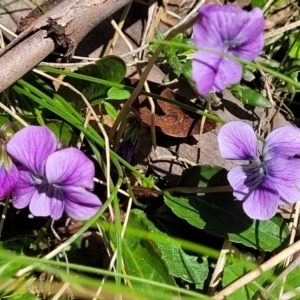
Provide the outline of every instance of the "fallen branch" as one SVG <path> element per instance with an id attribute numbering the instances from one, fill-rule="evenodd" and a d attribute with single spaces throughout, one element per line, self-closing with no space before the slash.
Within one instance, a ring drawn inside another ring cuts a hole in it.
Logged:
<path id="1" fill-rule="evenodd" d="M 132 0 L 66 0 L 48 11 L 27 28 L 15 39 L 8 45 L 0 57 L 0 92 L 4 90 L 37 65 L 56 48 L 60 46 L 66 49 L 65 53 L 65 57 L 71 57 L 80 41 L 97 25 L 118 10 L 130 2 Z"/>

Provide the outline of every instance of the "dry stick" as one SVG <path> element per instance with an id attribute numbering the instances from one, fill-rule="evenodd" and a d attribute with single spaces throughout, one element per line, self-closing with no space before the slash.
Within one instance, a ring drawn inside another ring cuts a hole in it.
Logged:
<path id="1" fill-rule="evenodd" d="M 155 120 L 155 106 L 153 98 L 150 96 L 148 96 L 148 100 L 150 104 L 150 109 L 151 113 L 150 124 L 152 145 L 154 149 L 155 153 L 156 151 L 157 144 L 156 141 Z M 154 13 L 156 9 L 157 4 L 150 1 L 150 5 L 148 9 L 148 17 L 149 15 L 142 39 L 142 45 L 143 45 L 149 32 L 149 25 L 150 25 L 149 21 L 153 19 Z M 150 90 L 149 85 L 147 80 L 145 80 L 144 85 L 145 91 L 149 93 L 150 93 Z M 140 77 L 143 72 L 143 71 L 140 65 L 137 65 L 137 69 Z M 135 56 L 135 60 L 137 61 L 137 59 Z"/>
<path id="2" fill-rule="evenodd" d="M 65 282 L 63 285 L 52 298 L 51 300 L 59 300 L 59 299 L 68 288 L 69 288 L 70 284 L 69 282 Z"/>
<path id="3" fill-rule="evenodd" d="M 15 37 L 17 37 L 17 35 L 8 29 L 4 26 L 0 24 L 0 30 L 2 30 L 6 32 L 12 36 Z M 2 48 L 2 45 L 1 46 Z"/>
<path id="4" fill-rule="evenodd" d="M 154 122 L 155 108 L 154 102 L 152 97 L 148 97 L 149 103 L 150 101 L 151 111 L 151 132 L 152 142 L 155 149 L 156 147 L 156 139 Z M 132 51 L 133 49 L 132 45 L 126 37 L 124 33 L 122 31 L 118 26 L 114 20 L 110 17 L 110 20 L 112 25 L 117 32 L 121 37 L 129 49 L 130 50 Z M 123 122 L 124 126 L 121 126 L 116 136 L 114 143 L 113 149 L 115 152 L 118 148 L 120 139 L 123 134 L 125 127 L 126 123 L 124 118 Z M 149 86 L 146 80 L 144 83 L 144 87 L 146 92 L 150 92 Z M 142 71 L 139 65 L 137 63 L 137 71 L 141 77 Z M 137 58 L 133 55 L 135 60 L 137 60 Z"/>
<path id="5" fill-rule="evenodd" d="M 270 289 L 269 287 L 268 292 L 270 292 L 275 288 L 277 284 L 281 282 L 282 284 L 283 279 L 291 272 L 297 267 L 299 266 L 300 262 L 300 256 L 299 256 L 277 277 L 275 281 L 270 287 L 273 287 Z M 281 298 L 282 297 L 278 298 L 281 299 Z"/>
<path id="6" fill-rule="evenodd" d="M 154 29 L 157 28 L 158 23 L 155 21 L 153 22 L 154 11 L 157 9 L 157 1 L 152 0 L 148 1 L 150 2 L 148 8 L 148 17 L 146 22 L 144 31 L 142 37 L 141 42 L 141 46 L 142 46 L 151 39 L 152 41 L 153 37 Z M 140 52 L 139 55 L 139 59 L 144 58 L 144 56 L 145 52 Z"/>
<path id="7" fill-rule="evenodd" d="M 201 146 L 201 139 L 203 132 L 206 119 L 206 116 L 203 116 L 201 120 L 200 126 L 200 130 L 199 137 L 197 140 L 197 152 L 200 153 L 201 149 L 200 144 Z M 197 155 L 197 159 L 196 164 L 199 164 L 201 155 Z M 206 108 L 210 107 L 209 106 L 209 103 L 206 103 Z M 207 109 L 205 109 L 205 112 L 207 112 Z"/>
<path id="8" fill-rule="evenodd" d="M 300 250 L 300 240 L 295 243 L 282 251 L 261 265 L 257 268 L 251 271 L 234 282 L 222 290 L 213 297 L 214 300 L 220 300 L 224 299 L 237 290 L 242 287 L 249 283 L 255 279 L 263 273 L 267 271 L 281 262 L 287 258 Z"/>
<path id="9" fill-rule="evenodd" d="M 263 6 L 262 11 L 265 12 L 270 6 L 274 1 L 275 0 L 268 0 L 268 2 Z"/>
<path id="10" fill-rule="evenodd" d="M 130 197 L 129 193 L 128 193 L 125 191 L 121 189 L 118 189 L 118 193 L 119 193 L 129 198 Z M 94 178 L 94 182 L 98 183 L 105 186 L 107 185 L 107 183 L 97 178 Z"/>
<path id="11" fill-rule="evenodd" d="M 4 90 L 2 94 L 3 96 L 3 97 L 5 100 L 7 104 L 5 105 L 9 106 L 10 109 L 15 113 L 16 113 L 16 109 L 15 108 L 12 104 L 10 99 L 8 95 L 9 95 L 9 90 L 5 90 L 5 92 Z"/>
<path id="12" fill-rule="evenodd" d="M 149 43 L 148 43 L 144 45 L 135 49 L 134 50 L 120 55 L 121 59 L 122 58 L 129 56 L 133 56 L 132 55 L 140 52 L 147 48 L 149 45 Z"/>
<path id="13" fill-rule="evenodd" d="M 207 295 L 212 296 L 215 292 L 221 278 L 221 273 L 222 275 L 226 262 L 226 256 L 229 252 L 232 244 L 233 243 L 227 240 L 224 240 L 224 242 L 216 265 L 213 273 L 212 276 L 207 293 Z"/>
<path id="14" fill-rule="evenodd" d="M 128 203 L 127 209 L 126 211 L 125 218 L 123 226 L 121 233 L 121 239 L 125 238 L 124 237 L 125 231 L 127 227 L 131 210 L 132 204 L 132 199 L 130 196 Z M 101 286 L 98 289 L 93 299 L 94 300 L 96 300 L 100 294 L 105 281 L 108 277 L 109 276 L 105 275 L 101 282 Z M 108 270 L 109 270 L 110 272 L 113 267 L 117 257 L 117 249 L 115 249 L 114 253 L 111 259 Z M 123 262 L 122 263 L 123 265 Z"/>
<path id="15" fill-rule="evenodd" d="M 9 203 L 9 197 L 10 199 L 9 194 L 7 197 L 6 195 L 5 205 L 2 213 L 0 225 L 0 237 L 1 239 L 2 231 L 6 217 L 7 212 Z"/>
<path id="16" fill-rule="evenodd" d="M 84 124 L 83 123 L 84 128 L 87 128 L 88 124 L 89 124 L 90 118 L 92 114 L 92 112 L 88 109 L 86 114 Z M 79 149 L 83 146 L 82 145 L 84 138 L 84 134 L 82 131 L 79 136 L 79 140 L 76 146 L 77 146 L 78 150 Z"/>
<path id="17" fill-rule="evenodd" d="M 30 70 L 35 67 L 35 65 L 41 61 L 52 52 L 53 52 L 56 46 L 53 40 L 47 37 L 48 34 L 46 30 L 42 30 L 35 33 L 31 36 L 26 39 L 26 43 L 24 42 L 18 44 L 5 53 L 0 57 L 0 92 L 2 91 L 12 84 Z"/>
<path id="18" fill-rule="evenodd" d="M 158 156 L 157 154 L 157 159 L 160 160 L 165 160 L 163 159 L 172 160 L 176 160 L 180 162 L 183 162 L 190 165 L 191 166 L 196 166 L 197 164 L 193 162 L 188 159 L 182 157 L 178 157 L 174 155 L 160 155 Z M 169 150 L 171 150 L 170 148 Z"/>
<path id="19" fill-rule="evenodd" d="M 0 49 L 4 49 L 5 47 L 4 39 L 3 36 L 1 28 L 0 29 Z"/>
<path id="20" fill-rule="evenodd" d="M 300 292 L 300 287 L 295 288 L 294 290 L 284 293 L 280 299 L 281 300 L 289 300 L 293 298 L 295 296 L 299 296 Z"/>
<path id="21" fill-rule="evenodd" d="M 275 30 L 268 33 L 264 34 L 264 39 L 267 39 L 280 34 L 292 29 L 296 28 L 296 27 L 300 26 L 300 20 L 297 21 L 292 23 L 281 28 Z"/>
<path id="22" fill-rule="evenodd" d="M 121 122 L 125 117 L 131 106 L 135 100 L 138 96 L 150 72 L 158 57 L 164 46 L 165 45 L 159 45 L 150 60 L 143 73 L 137 86 L 133 92 L 130 97 L 124 105 L 113 125 L 109 135 L 109 139 L 111 142 L 114 138 L 117 130 Z M 183 31 L 193 25 L 195 18 L 199 16 L 196 14 L 196 10 L 193 10 L 185 19 L 180 22 L 170 30 L 164 40 L 170 40 L 174 35 Z M 201 0 L 197 8 L 201 6 L 206 0 Z"/>
<path id="23" fill-rule="evenodd" d="M 290 238 L 289 245 L 293 244 L 295 238 L 297 225 L 298 223 L 299 215 L 300 201 L 298 201 L 295 206 L 295 211 L 293 214 L 294 218 L 292 223 L 290 224 L 291 236 Z M 280 279 L 282 286 L 279 299 L 281 299 L 281 296 L 283 292 L 284 285 L 286 278 L 285 273 L 286 275 L 290 272 L 286 271 L 289 270 L 289 266 L 293 265 L 295 263 L 290 264 L 291 258 L 291 256 L 285 260 L 284 267 L 286 267 L 286 269 L 279 275 L 278 280 Z M 268 287 L 267 292 L 270 293 L 272 292 L 279 282 L 277 280 L 274 282 Z M 267 299 L 267 295 L 263 295 L 261 296 L 265 298 L 263 299 Z M 291 271 L 293 270 L 292 268 Z"/>
<path id="24" fill-rule="evenodd" d="M 28 123 L 27 123 L 21 118 L 13 111 L 10 109 L 5 105 L 1 102 L 0 103 L 0 108 L 1 108 L 9 114 L 18 121 L 24 126 L 28 126 Z"/>
<path id="25" fill-rule="evenodd" d="M 52 299 L 56 300 L 60 299 L 59 298 L 70 285 L 70 282 L 65 282 L 64 284 L 54 296 Z M 54 220 L 52 220 L 51 225 L 50 227 L 52 232 L 59 242 L 60 245 L 62 242 L 62 241 L 59 235 L 54 228 Z M 65 259 L 67 265 L 68 264 L 69 263 L 67 255 L 64 249 L 62 252 Z M 69 275 L 69 267 L 67 266 L 66 271 L 67 271 L 67 275 Z"/>
<path id="26" fill-rule="evenodd" d="M 158 10 L 155 18 L 153 23 L 150 25 L 152 25 L 148 33 L 147 40 L 150 41 L 154 38 L 155 28 L 158 28 L 159 24 L 161 20 L 161 16 L 163 13 L 163 6 L 160 6 Z M 146 52 L 143 52 L 143 56 L 145 56 Z"/>
<path id="27" fill-rule="evenodd" d="M 148 100 L 150 104 L 151 118 L 151 125 L 150 127 L 151 131 L 151 135 L 152 145 L 155 152 L 156 150 L 157 144 L 156 140 L 155 121 L 155 106 L 154 101 L 152 97 L 148 96 Z M 150 90 L 149 85 L 147 79 L 144 83 L 144 87 L 146 92 L 150 93 Z M 140 66 L 141 65 L 137 65 L 137 69 L 140 75 L 142 74 L 142 70 Z"/>
<path id="28" fill-rule="evenodd" d="M 131 7 L 132 3 L 132 0 L 125 6 L 125 7 L 122 13 L 121 18 L 117 26 L 119 29 L 120 30 L 118 31 L 116 31 L 113 37 L 108 54 L 108 55 L 112 54 L 114 48 L 118 39 L 119 32 L 120 31 L 122 30 L 123 27 L 127 16 Z M 130 50 L 132 50 L 131 48 Z"/>

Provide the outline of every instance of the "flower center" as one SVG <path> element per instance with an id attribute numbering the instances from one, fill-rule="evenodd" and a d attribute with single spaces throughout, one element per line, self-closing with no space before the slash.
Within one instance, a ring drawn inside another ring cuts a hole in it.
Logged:
<path id="1" fill-rule="evenodd" d="M 257 166 L 257 169 L 259 169 L 259 174 L 260 172 L 261 177 L 264 176 L 266 176 L 268 174 L 265 162 L 264 163 L 263 156 L 261 155 L 258 156 L 251 162 Z"/>
<path id="2" fill-rule="evenodd" d="M 231 51 L 229 50 L 234 49 L 240 45 L 240 41 L 236 40 L 225 40 L 224 43 L 227 47 L 227 52 L 228 50 Z"/>
<path id="3" fill-rule="evenodd" d="M 35 175 L 31 174 L 31 184 L 39 186 L 37 191 L 41 194 L 46 194 L 47 197 L 51 198 L 55 198 L 59 200 L 62 200 L 63 196 L 63 190 L 62 186 L 60 186 L 54 183 L 50 183 L 45 179 L 38 175 Z"/>

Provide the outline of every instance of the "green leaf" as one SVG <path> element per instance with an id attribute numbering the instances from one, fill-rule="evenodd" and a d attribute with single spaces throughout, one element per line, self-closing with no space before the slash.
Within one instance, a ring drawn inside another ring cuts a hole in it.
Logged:
<path id="1" fill-rule="evenodd" d="M 251 3 L 252 8 L 258 7 L 261 8 L 269 1 L 267 0 L 252 0 Z"/>
<path id="2" fill-rule="evenodd" d="M 35 295 L 30 293 L 26 293 L 26 294 L 22 295 L 16 299 L 20 300 L 40 300 L 40 299 L 39 297 Z"/>
<path id="3" fill-rule="evenodd" d="M 262 8 L 267 4 L 268 0 L 252 0 L 251 3 L 252 8 L 257 7 Z M 269 11 L 271 6 L 278 6 L 284 1 L 282 0 L 274 0 L 272 4 L 268 9 L 266 12 L 268 12 Z"/>
<path id="4" fill-rule="evenodd" d="M 124 61 L 120 58 L 116 56 L 107 56 L 102 58 L 94 64 L 85 66 L 78 69 L 75 73 L 94 77 L 106 80 L 113 82 L 118 83 L 122 81 L 126 73 L 126 65 Z M 90 101 L 105 95 L 108 89 L 108 87 L 104 85 L 96 83 L 90 82 L 76 78 L 68 77 L 64 80 L 73 86 L 78 90 Z M 70 90 L 69 88 L 62 86 L 59 90 L 59 94 L 64 98 L 71 102 L 77 110 L 81 108 L 84 104 L 82 98 L 76 93 Z"/>
<path id="5" fill-rule="evenodd" d="M 152 222 L 148 220 L 146 214 L 140 210 L 135 209 L 130 213 L 134 213 L 147 228 L 147 231 L 164 236 L 165 240 L 164 242 L 156 242 L 157 248 L 159 249 L 162 258 L 166 264 L 168 268 L 171 275 L 179 278 L 190 283 L 196 284 L 199 289 L 203 288 L 204 281 L 205 281 L 208 275 L 209 268 L 207 259 L 204 257 L 200 258 L 194 255 L 188 254 L 183 250 L 178 242 L 176 242 L 166 234 L 160 231 Z"/>
<path id="6" fill-rule="evenodd" d="M 284 283 L 284 288 L 283 292 L 286 293 L 292 291 L 295 291 L 295 293 L 295 295 L 288 299 L 291 300 L 299 300 L 300 298 L 300 292 L 298 292 L 294 290 L 299 289 L 300 275 L 300 268 L 298 267 L 297 267 L 289 273 L 286 278 L 285 283 L 281 280 L 272 292 L 272 295 L 274 295 L 274 297 L 278 298 L 281 290 L 282 284 Z"/>
<path id="7" fill-rule="evenodd" d="M 145 233 L 145 238 L 138 238 L 128 234 L 126 234 L 122 240 L 122 255 L 125 267 L 128 274 L 134 276 L 145 279 L 150 279 L 162 283 L 174 286 L 177 286 L 173 278 L 169 273 L 165 264 L 161 258 L 156 245 L 152 241 L 147 239 L 147 235 Z M 170 293 L 167 288 L 154 286 L 147 284 L 136 282 L 132 282 L 132 285 L 140 290 L 148 296 L 149 298 L 156 299 L 156 292 L 164 293 L 169 295 Z M 145 222 L 145 218 L 134 210 L 130 213 L 130 216 L 127 228 L 132 231 L 136 228 L 143 231 L 148 232 L 148 226 Z M 115 240 L 114 234 L 112 234 L 110 239 Z"/>
<path id="8" fill-rule="evenodd" d="M 115 87 L 111 87 L 108 91 L 107 94 L 108 98 L 107 96 L 106 100 L 124 100 L 129 98 L 130 96 L 130 92 L 126 90 L 120 89 Z"/>
<path id="9" fill-rule="evenodd" d="M 182 70 L 182 66 L 180 61 L 178 57 L 174 55 L 174 56 L 169 57 L 168 62 L 170 66 L 173 70 L 174 73 L 178 76 L 180 76 Z"/>
<path id="10" fill-rule="evenodd" d="M 20 129 L 24 127 L 19 121 L 17 121 L 9 115 L 7 114 L 0 114 L 0 129 L 5 123 L 9 122 L 13 122 L 19 130 Z M 10 135 L 14 134 L 14 130 L 10 127 L 6 129 L 6 132 L 9 136 Z M 25 119 L 27 119 L 27 122 L 30 122 L 28 117 L 20 116 L 23 117 Z"/>
<path id="11" fill-rule="evenodd" d="M 64 141 L 68 144 L 69 144 L 72 138 L 73 134 L 73 132 L 70 126 L 64 122 L 60 121 L 56 120 L 58 121 L 53 121 L 51 122 L 46 124 L 46 125 L 56 136 L 59 141 Z"/>
<path id="12" fill-rule="evenodd" d="M 9 251 L 10 253 L 14 253 L 19 255 L 23 255 L 24 251 L 28 250 L 30 245 L 31 239 L 30 239 L 26 237 L 22 238 L 11 238 L 8 240 L 1 242 L 0 243 L 0 247 L 1 253 L 5 253 L 5 251 Z M 24 266 L 17 259 L 15 260 L 9 260 L 5 258 L 5 255 L 1 255 L 0 258 L 0 279 L 3 278 L 11 278 L 15 275 L 17 271 L 21 269 Z"/>
<path id="13" fill-rule="evenodd" d="M 295 32 L 291 35 L 290 42 L 292 45 L 292 46 L 289 52 L 289 56 L 292 58 L 300 59 L 300 36 L 299 31 L 297 32 Z"/>
<path id="14" fill-rule="evenodd" d="M 99 78 L 107 80 L 113 82 L 118 83 L 122 81 L 126 74 L 126 65 L 124 61 L 119 57 L 117 56 L 112 55 L 101 58 L 99 61 L 95 62 L 99 72 Z"/>
<path id="15" fill-rule="evenodd" d="M 270 108 L 272 106 L 269 100 L 264 97 L 259 93 L 251 89 L 245 88 L 240 87 L 242 86 L 235 86 L 230 89 L 230 90 L 234 96 L 245 104 L 253 106 L 258 107 Z"/>
<path id="16" fill-rule="evenodd" d="M 284 220 L 279 217 L 274 217 L 267 221 L 252 220 L 244 213 L 241 201 L 235 201 L 231 193 L 216 193 L 192 195 L 181 195 L 174 196 L 167 192 L 164 195 L 165 204 L 172 210 L 175 215 L 185 220 L 190 224 L 211 234 L 222 237 L 236 243 L 241 243 L 247 246 L 268 251 L 272 251 L 285 245 L 289 236 L 289 231 Z M 226 170 L 219 167 L 205 166 L 196 166 L 184 171 L 181 179 L 179 185 L 184 186 L 188 191 L 188 187 L 194 187 L 217 186 L 228 185 L 226 177 Z"/>
<path id="17" fill-rule="evenodd" d="M 194 47 L 195 46 L 192 39 L 188 38 L 189 39 L 183 39 L 182 42 L 185 46 L 191 46 L 191 48 L 189 49 L 184 48 L 186 47 L 182 47 L 182 48 L 178 50 L 177 55 L 181 57 L 193 54 L 197 52 Z"/>
<path id="18" fill-rule="evenodd" d="M 155 29 L 154 34 L 154 38 L 159 41 L 164 39 L 164 36 L 162 32 L 157 29 Z M 148 47 L 149 52 L 154 53 L 158 47 L 160 45 L 157 43 L 152 43 L 154 44 L 150 44 Z M 165 56 L 163 52 L 161 52 L 159 56 L 159 57 L 163 57 Z"/>
<path id="19" fill-rule="evenodd" d="M 184 64 L 183 62 L 181 69 L 184 76 L 188 81 L 191 87 L 195 90 L 196 90 L 196 85 L 194 80 L 192 76 L 192 60 L 186 60 Z"/>
<path id="20" fill-rule="evenodd" d="M 114 107 L 114 106 L 107 102 L 104 102 L 105 109 L 109 116 L 114 120 L 117 118 L 118 114 L 117 110 Z"/>
<path id="21" fill-rule="evenodd" d="M 163 47 L 163 52 L 167 57 L 171 57 L 176 55 L 176 53 L 181 49 L 177 46 L 169 45 L 165 45 L 164 49 Z M 176 35 L 170 40 L 173 42 L 182 43 L 183 39 L 183 35 L 184 34 L 180 33 Z"/>
<path id="22" fill-rule="evenodd" d="M 246 67 L 243 67 L 243 70 L 242 79 L 248 82 L 250 82 L 254 81 L 256 77 L 250 69 Z"/>
<path id="23" fill-rule="evenodd" d="M 164 196 L 165 204 L 179 217 L 186 220 L 190 224 L 211 234 L 222 237 L 236 243 L 241 243 L 247 246 L 266 251 L 273 251 L 287 242 L 289 234 L 288 229 L 284 221 L 278 216 L 266 221 L 259 221 L 250 219 L 243 211 L 242 207 L 242 203 L 233 200 L 217 198 L 210 201 L 207 201 L 202 198 L 194 196 L 175 197 L 166 192 Z"/>
<path id="24" fill-rule="evenodd" d="M 228 265 L 224 268 L 222 284 L 224 288 L 225 287 L 244 275 L 253 269 L 257 268 L 256 264 L 247 263 L 247 267 L 242 263 L 233 263 L 235 264 Z M 249 299 L 249 300 L 253 299 L 253 297 L 260 289 L 252 282 L 242 287 L 230 295 L 226 296 L 226 299 L 231 300 L 241 300 L 241 299 L 245 300 Z M 261 286 L 269 277 L 273 271 L 273 268 L 258 277 L 253 281 L 257 284 Z"/>

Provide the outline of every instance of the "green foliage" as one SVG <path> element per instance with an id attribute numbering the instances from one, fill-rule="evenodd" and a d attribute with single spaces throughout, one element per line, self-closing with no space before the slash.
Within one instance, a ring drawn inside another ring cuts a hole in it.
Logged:
<path id="1" fill-rule="evenodd" d="M 268 0 L 252 0 L 251 2 L 251 6 L 254 8 L 255 7 L 263 8 L 268 2 Z M 273 5 L 278 6 L 284 1 L 282 0 L 275 0 L 270 4 Z"/>
<path id="2" fill-rule="evenodd" d="M 9 251 L 9 252 L 13 254 L 24 255 L 24 251 L 28 250 L 30 245 L 31 241 L 29 238 L 23 237 L 25 238 L 11 238 L 7 240 L 0 243 L 0 249 L 4 249 Z M 9 260 L 2 256 L 1 258 L 0 256 L 0 282 L 4 279 L 8 279 L 15 275 L 15 274 L 22 266 L 22 264 L 17 260 Z M 1 294 L 1 289 L 0 292 Z"/>
<path id="3" fill-rule="evenodd" d="M 241 202 L 234 199 L 231 193 L 207 193 L 189 194 L 189 188 L 202 187 L 215 187 L 227 185 L 226 170 L 212 166 L 195 166 L 183 172 L 179 184 L 185 193 L 164 193 L 164 197 L 147 200 L 149 204 L 145 211 L 134 209 L 129 212 L 130 218 L 123 239 L 120 233 L 123 225 L 120 220 L 121 213 L 119 208 L 125 204 L 123 196 L 119 199 L 116 195 L 125 179 L 125 172 L 132 172 L 142 186 L 157 189 L 156 185 L 158 181 L 150 171 L 146 178 L 114 152 L 110 151 L 111 176 L 105 180 L 110 182 L 111 196 L 103 202 L 104 206 L 96 216 L 84 223 L 82 228 L 59 246 L 62 250 L 49 261 L 38 258 L 45 254 L 39 249 L 40 239 L 10 238 L 0 243 L 0 288 L 3 280 L 11 279 L 17 282 L 14 289 L 25 282 L 36 279 L 40 272 L 46 272 L 54 275 L 56 279 L 76 285 L 80 288 L 93 286 L 96 290 L 104 276 L 109 276 L 108 282 L 104 284 L 103 289 L 115 294 L 119 292 L 131 298 L 140 299 L 200 299 L 207 298 L 198 291 L 205 290 L 212 266 L 211 261 L 218 256 L 204 246 L 221 237 L 238 244 L 232 246 L 241 248 L 240 252 L 249 251 L 254 261 L 258 251 L 252 250 L 277 251 L 285 247 L 289 234 L 285 221 L 279 217 L 275 217 L 268 221 L 257 221 L 249 219 L 243 211 Z M 58 139 L 73 145 L 81 131 L 85 137 L 84 145 L 87 155 L 94 153 L 93 158 L 97 160 L 97 175 L 106 175 L 107 162 L 101 152 L 105 145 L 103 137 L 89 125 L 85 127 L 82 109 L 85 105 L 82 98 L 68 88 L 61 86 L 58 94 L 47 82 L 34 75 L 28 74 L 14 86 L 19 105 L 17 112 L 30 124 L 40 124 L 48 126 L 56 135 Z M 79 69 L 74 73 L 58 70 L 52 72 L 67 75 L 65 80 L 81 92 L 91 104 L 100 106 L 100 114 L 106 111 L 113 119 L 117 118 L 119 101 L 127 100 L 134 88 L 125 86 L 121 83 L 126 73 L 126 64 L 117 56 L 107 56 L 94 64 Z M 284 38 L 285 45 L 280 39 L 277 45 L 270 44 L 266 50 L 266 61 L 256 65 L 251 63 L 244 67 L 244 80 L 250 82 L 253 87 L 257 84 L 256 76 L 260 68 L 278 78 L 272 82 L 277 90 L 274 96 L 280 95 L 278 87 L 286 92 L 295 93 L 299 87 L 299 38 L 298 31 Z M 192 77 L 192 60 L 187 56 L 194 53 L 190 39 L 184 39 L 183 34 L 176 34 L 171 41 L 175 44 L 165 45 L 160 55 L 161 62 L 166 69 L 165 81 L 184 78 L 195 90 L 195 84 Z M 117 255 L 114 272 L 105 270 L 109 262 L 99 245 L 89 244 L 89 239 L 82 236 L 86 231 L 100 223 L 100 218 L 103 226 L 104 240 Z M 267 108 L 271 107 L 270 102 L 255 90 L 234 85 L 231 90 L 234 95 L 244 103 L 254 106 Z M 233 300 L 251 299 L 268 284 L 267 280 L 272 270 L 226 298 Z M 226 286 L 257 266 L 242 261 L 227 263 L 223 275 L 222 286 Z M 141 124 L 136 116 L 130 114 L 127 119 L 128 123 L 122 139 L 135 144 L 138 138 Z M 34 300 L 42 298 L 26 292 L 30 289 L 20 289 L 19 293 L 7 288 L 5 298 L 10 299 Z M 299 287 L 299 272 L 297 268 L 287 276 L 286 292 Z M 17 271 L 29 264 L 33 264 L 36 271 L 21 278 L 14 277 Z M 287 49 L 287 44 L 291 47 L 286 53 L 286 58 L 279 62 L 273 59 L 274 55 L 267 53 L 273 51 L 279 57 L 276 49 Z M 111 204 L 117 218 L 113 224 L 102 220 L 108 217 L 103 213 Z M 263 7 L 267 1 L 263 0 L 252 0 L 252 6 Z M 6 115 L 0 115 L 0 124 L 12 119 Z M 157 31 L 155 37 L 159 42 L 164 39 L 164 35 Z M 148 46 L 152 53 L 157 49 L 159 43 Z M 278 297 L 280 285 L 271 294 Z M 188 235 L 187 230 L 194 230 L 195 236 Z M 183 237 L 185 241 L 175 239 L 174 237 Z M 65 263 L 65 253 L 70 263 Z M 202 235 L 210 237 L 202 241 Z M 99 265 L 94 263 L 97 255 Z M 296 295 L 293 299 L 298 299 L 300 295 Z M 186 247 L 197 243 L 194 247 Z M 14 258 L 6 254 L 13 254 Z"/>
<path id="4" fill-rule="evenodd" d="M 242 287 L 235 292 L 225 298 L 229 300 L 249 300 L 253 299 L 253 296 L 260 291 L 259 286 L 262 286 L 271 274 L 273 270 L 271 270 L 257 277 L 255 281 L 248 284 Z M 244 275 L 248 272 L 258 267 L 256 266 L 258 265 L 249 263 L 245 266 L 240 263 L 233 263 L 225 266 L 224 270 L 222 283 L 223 287 L 225 287 Z"/>
<path id="5" fill-rule="evenodd" d="M 176 284 L 173 278 L 169 273 L 167 266 L 163 261 L 156 245 L 151 241 L 146 238 L 139 238 L 126 233 L 122 241 L 122 255 L 125 267 L 128 274 L 134 276 L 145 279 L 150 279 L 160 283 L 164 283 L 169 285 L 176 286 Z M 132 229 L 137 228 L 146 232 L 148 229 L 149 224 L 144 216 L 136 210 L 131 212 L 128 227 Z M 148 295 L 155 298 L 156 293 L 159 292 L 169 294 L 169 291 L 165 288 L 161 288 L 136 282 L 133 282 L 132 285 Z M 109 234 L 113 241 L 115 240 L 114 235 Z"/>
<path id="6" fill-rule="evenodd" d="M 290 41 L 291 47 L 289 51 L 289 56 L 292 58 L 299 59 L 300 57 L 300 36 L 299 31 L 295 32 L 290 36 Z"/>
<path id="7" fill-rule="evenodd" d="M 247 246 L 266 251 L 272 251 L 286 244 L 289 235 L 289 231 L 285 222 L 280 217 L 274 217 L 270 220 L 266 221 L 259 221 L 250 219 L 244 212 L 240 201 L 234 201 L 233 197 L 231 193 L 224 195 L 224 193 L 214 194 L 200 194 L 197 196 L 184 194 L 175 196 L 167 192 L 164 195 L 165 204 L 180 218 L 184 219 L 190 224 L 211 234 L 222 237 L 236 243 L 241 243 Z M 226 181 L 226 171 L 218 167 L 206 166 L 195 166 L 183 172 L 180 185 L 186 187 L 200 187 L 225 185 L 221 183 Z"/>
<path id="8" fill-rule="evenodd" d="M 265 0 L 253 0 L 251 1 L 251 5 L 254 9 L 254 7 L 258 7 L 260 8 L 264 7 L 264 5 L 269 1 Z"/>
<path id="9" fill-rule="evenodd" d="M 94 64 L 89 65 L 79 68 L 75 73 L 75 74 L 91 76 L 91 77 L 98 78 L 117 83 L 120 83 L 123 79 L 126 73 L 126 65 L 122 59 L 117 56 L 107 56 L 102 58 Z M 92 82 L 88 82 L 78 78 L 67 77 L 64 81 L 77 88 L 76 89 L 80 92 L 90 101 L 100 98 L 106 98 L 106 94 L 110 88 L 106 86 L 101 84 Z M 75 108 L 79 109 L 85 105 L 82 99 L 78 94 L 71 90 L 67 87 L 62 86 L 59 91 L 60 95 L 70 102 Z M 122 91 L 113 90 L 108 93 L 115 94 L 119 97 L 127 97 L 128 93 L 127 91 Z M 109 99 L 112 99 L 110 95 Z"/>
<path id="10" fill-rule="evenodd" d="M 58 140 L 59 141 L 63 141 L 67 144 L 69 144 L 70 143 L 73 136 L 73 132 L 70 126 L 67 124 L 61 121 L 57 120 L 47 123 L 46 127 L 47 126 L 55 134 Z"/>
<path id="11" fill-rule="evenodd" d="M 184 39 L 183 33 L 179 33 L 172 38 L 171 42 L 177 43 L 177 45 L 169 44 L 165 45 L 160 54 L 159 58 L 166 59 L 169 67 L 165 70 L 167 74 L 166 75 L 163 80 L 163 82 L 168 82 L 173 80 L 183 75 L 187 79 L 191 86 L 195 85 L 193 80 L 191 76 L 190 77 L 191 71 L 191 60 L 187 59 L 187 55 L 195 53 L 195 51 L 192 47 L 193 46 L 191 39 Z M 164 38 L 164 36 L 159 30 L 155 30 L 155 39 L 161 42 Z M 156 50 L 159 45 L 158 43 L 153 43 L 148 48 L 151 53 L 152 53 Z M 190 49 L 185 48 L 188 45 L 192 46 Z M 178 46 L 178 44 L 182 44 L 182 47 Z"/>
<path id="12" fill-rule="evenodd" d="M 198 257 L 198 256 L 186 253 L 181 247 L 180 244 L 166 234 L 161 231 L 148 219 L 146 214 L 142 211 L 136 209 L 131 211 L 131 220 L 133 217 L 137 224 L 131 223 L 132 225 L 139 226 L 143 225 L 147 231 L 152 233 L 161 235 L 164 242 L 158 241 L 156 243 L 156 247 L 162 259 L 167 266 L 169 274 L 175 277 L 181 278 L 183 280 L 193 284 L 197 285 L 197 288 L 202 289 L 205 281 L 208 275 L 208 270 L 209 266 L 206 257 Z"/>
<path id="13" fill-rule="evenodd" d="M 277 298 L 279 295 L 281 291 L 282 286 L 283 284 L 283 292 L 285 293 L 290 292 L 294 292 L 289 299 L 290 300 L 298 300 L 300 296 L 300 292 L 295 290 L 300 288 L 299 287 L 300 273 L 300 268 L 296 267 L 290 272 L 288 274 L 285 281 L 280 280 L 274 282 L 278 282 L 275 288 L 272 292 L 272 295 Z"/>
<path id="14" fill-rule="evenodd" d="M 269 100 L 267 99 L 259 93 L 253 90 L 248 88 L 244 88 L 238 85 L 236 85 L 232 87 L 231 86 L 230 90 L 235 97 L 239 100 L 245 104 L 253 106 L 258 107 L 270 108 L 272 106 Z"/>
<path id="15" fill-rule="evenodd" d="M 106 100 L 125 100 L 129 98 L 130 96 L 130 92 L 126 90 L 120 89 L 115 87 L 111 87 L 107 92 L 107 96 Z"/>

